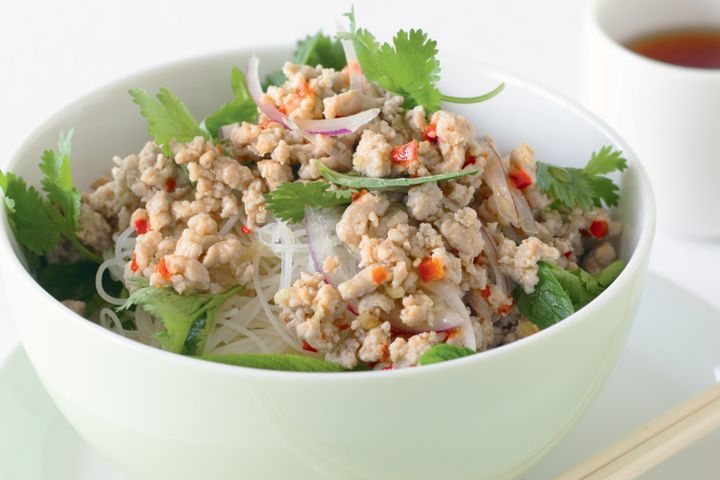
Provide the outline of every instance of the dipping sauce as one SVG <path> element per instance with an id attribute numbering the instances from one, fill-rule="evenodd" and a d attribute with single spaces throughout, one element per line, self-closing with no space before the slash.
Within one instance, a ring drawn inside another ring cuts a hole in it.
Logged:
<path id="1" fill-rule="evenodd" d="M 696 68 L 713 69 L 720 68 L 720 29 L 696 29 L 674 30 L 662 31 L 637 39 L 626 44 L 627 48 L 649 58 L 663 62 L 676 65 Z"/>

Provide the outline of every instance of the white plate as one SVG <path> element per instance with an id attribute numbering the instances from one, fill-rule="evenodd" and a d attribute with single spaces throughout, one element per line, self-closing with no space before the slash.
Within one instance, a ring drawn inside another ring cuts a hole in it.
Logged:
<path id="1" fill-rule="evenodd" d="M 530 479 L 548 479 L 670 407 L 712 385 L 720 371 L 720 314 L 683 289 L 655 275 L 650 275 L 636 322 L 625 349 L 611 378 L 586 415 L 551 454 L 525 478 Z M 0 359 L 0 480 L 119 480 L 124 478 L 88 447 L 63 418 L 44 391 L 21 348 L 15 347 Z M 720 470 L 720 432 L 716 432 L 650 472 L 644 478 L 649 479 L 716 479 Z"/>

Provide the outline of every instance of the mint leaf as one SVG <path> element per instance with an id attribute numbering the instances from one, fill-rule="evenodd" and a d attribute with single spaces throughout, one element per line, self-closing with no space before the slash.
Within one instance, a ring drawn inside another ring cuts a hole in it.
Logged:
<path id="1" fill-rule="evenodd" d="M 571 299 L 561 284 L 553 274 L 550 264 L 543 262 L 538 262 L 538 274 L 539 280 L 533 292 L 528 294 L 520 287 L 516 287 L 513 294 L 522 315 L 541 329 L 551 326 L 569 316 L 575 312 Z"/>
<path id="2" fill-rule="evenodd" d="M 340 372 L 344 371 L 342 367 L 335 363 L 319 360 L 311 357 L 294 354 L 229 354 L 225 355 L 201 355 L 194 357 L 199 359 L 209 361 L 231 365 L 253 368 L 284 371 L 307 372 Z"/>
<path id="3" fill-rule="evenodd" d="M 296 223 L 303 220 L 305 213 L 305 207 L 330 208 L 340 205 L 349 204 L 352 200 L 353 190 L 329 190 L 330 184 L 323 182 L 312 182 L 308 183 L 296 182 L 288 182 L 281 185 L 270 193 L 264 195 L 266 208 L 277 218 L 292 223 Z"/>
<path id="4" fill-rule="evenodd" d="M 118 311 L 129 309 L 134 305 L 143 306 L 144 310 L 160 319 L 166 329 L 157 336 L 162 349 L 178 353 L 183 352 L 185 345 L 194 323 L 201 318 L 212 319 L 227 299 L 241 290 L 242 286 L 236 286 L 216 295 L 202 293 L 181 295 L 171 288 L 158 288 L 147 286 L 147 282 L 143 279 L 135 282 L 142 286 L 131 294 L 124 305 L 118 308 Z M 208 320 L 203 327 L 209 331 L 213 324 Z M 193 353 L 188 351 L 199 347 L 199 341 L 192 348 L 186 349 L 187 353 Z"/>
<path id="5" fill-rule="evenodd" d="M 420 357 L 418 364 L 421 365 L 429 365 L 459 358 L 475 354 L 475 351 L 466 347 L 458 346 L 444 343 L 440 343 L 433 346 Z"/>
<path id="6" fill-rule="evenodd" d="M 216 111 L 208 116 L 204 121 L 205 126 L 213 138 L 217 139 L 219 135 L 219 129 L 224 126 L 235 122 L 240 123 L 244 121 L 253 123 L 257 121 L 257 107 L 255 103 L 252 99 L 247 89 L 245 77 L 243 73 L 240 69 L 233 67 L 231 74 L 231 86 L 235 95 L 235 99 L 223 105 Z"/>
<path id="7" fill-rule="evenodd" d="M 426 183 L 453 180 L 464 176 L 477 174 L 478 170 L 466 170 L 434 175 L 421 177 L 409 178 L 383 178 L 367 177 L 337 172 L 329 168 L 321 162 L 316 162 L 316 166 L 324 178 L 332 183 L 352 188 L 372 190 L 379 190 L 400 189 Z"/>
<path id="8" fill-rule="evenodd" d="M 544 261 L 538 262 L 538 275 L 540 279 L 535 291 L 531 294 L 527 294 L 519 288 L 515 290 L 514 294 L 521 312 L 529 320 L 541 328 L 545 328 L 587 305 L 601 293 L 614 281 L 624 268 L 624 262 L 618 260 L 609 265 L 595 276 L 580 268 L 570 271 L 565 270 L 558 266 Z M 571 303 L 571 309 L 567 308 L 566 297 Z M 563 293 L 557 290 L 558 285 Z M 536 305 L 532 305 L 536 301 L 540 302 Z"/>
<path id="9" fill-rule="evenodd" d="M 128 90 L 134 101 L 140 108 L 141 113 L 148 121 L 148 133 L 158 144 L 162 146 L 166 154 L 169 154 L 169 143 L 173 140 L 180 142 L 188 142 L 199 135 L 208 139 L 208 133 L 202 129 L 182 101 L 165 88 L 160 88 L 155 98 L 146 91 L 138 88 Z"/>
<path id="10" fill-rule="evenodd" d="M 622 271 L 624 270 L 625 264 L 622 260 L 617 260 L 606 267 L 594 277 L 601 288 L 607 288 L 611 283 L 615 281 Z"/>

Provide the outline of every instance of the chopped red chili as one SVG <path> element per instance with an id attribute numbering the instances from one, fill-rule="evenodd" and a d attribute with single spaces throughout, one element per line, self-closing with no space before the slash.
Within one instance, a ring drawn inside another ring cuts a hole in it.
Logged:
<path id="1" fill-rule="evenodd" d="M 594 237 L 600 239 L 604 238 L 608 234 L 609 226 L 608 221 L 598 220 L 593 220 L 591 224 L 589 229 L 589 233 Z"/>

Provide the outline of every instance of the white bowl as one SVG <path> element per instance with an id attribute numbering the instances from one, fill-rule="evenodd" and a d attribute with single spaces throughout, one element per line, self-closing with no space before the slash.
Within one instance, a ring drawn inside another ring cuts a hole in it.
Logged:
<path id="1" fill-rule="evenodd" d="M 33 281 L 18 259 L 6 221 L 0 222 L 0 251 L 3 262 L 2 277 L 12 316 L 17 320 L 24 347 L 54 401 L 83 438 L 135 478 L 210 479 L 439 479 L 501 478 L 519 475 L 547 452 L 575 422 L 599 390 L 615 362 L 635 311 L 646 273 L 655 220 L 654 198 L 646 174 L 631 150 L 600 121 L 578 105 L 535 86 L 466 60 L 444 59 L 442 90 L 461 95 L 486 91 L 500 80 L 507 82 L 505 91 L 487 104 L 450 107 L 468 116 L 479 132 L 492 134 L 504 152 L 522 141 L 535 146 L 538 158 L 563 165 L 583 165 L 596 148 L 609 144 L 624 151 L 631 167 L 622 175 L 622 199 L 616 214 L 624 223 L 619 255 L 628 262 L 625 271 L 600 297 L 568 319 L 529 338 L 489 352 L 438 365 L 396 371 L 323 374 L 264 371 L 203 362 L 147 347 L 109 332 L 64 308 Z M 160 67 L 123 79 L 74 101 L 43 124 L 29 137 L 13 158 L 8 168 L 35 181 L 40 151 L 55 144 L 59 130 L 76 126 L 73 172 L 81 188 L 109 168 L 111 155 L 137 152 L 147 139 L 145 122 L 126 92 L 129 87 L 170 87 L 200 119 L 230 96 L 228 81 L 230 66 L 246 64 L 250 51 L 246 50 L 188 60 Z M 256 49 L 267 71 L 289 57 L 289 49 Z"/>

